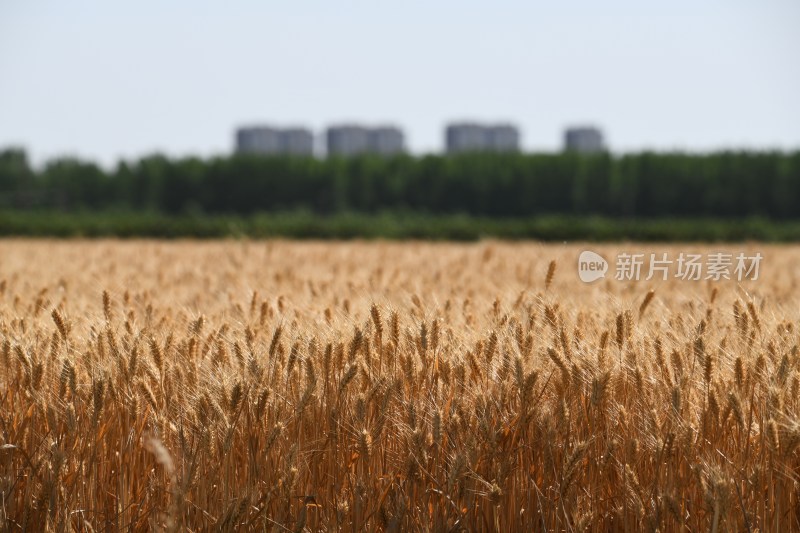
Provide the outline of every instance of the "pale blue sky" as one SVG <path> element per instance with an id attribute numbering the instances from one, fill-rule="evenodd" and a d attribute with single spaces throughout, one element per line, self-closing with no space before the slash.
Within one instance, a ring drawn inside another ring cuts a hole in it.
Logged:
<path id="1" fill-rule="evenodd" d="M 133 2 L 0 0 L 0 145 L 24 145 L 36 163 L 64 153 L 89 158 L 106 164 L 158 151 L 175 156 L 224 154 L 232 149 L 234 127 L 244 123 L 301 124 L 320 132 L 327 124 L 344 121 L 389 122 L 403 126 L 410 149 L 416 153 L 442 150 L 444 123 L 454 119 L 507 120 L 520 125 L 525 150 L 555 150 L 561 147 L 563 127 L 587 122 L 604 128 L 609 146 L 616 152 L 644 149 L 800 148 L 800 3 L 796 0 L 736 0 L 648 2 L 626 0 L 542 2 L 500 0 L 489 2 L 454 1 L 344 2 L 297 0 L 292 2 L 151 0 Z"/>

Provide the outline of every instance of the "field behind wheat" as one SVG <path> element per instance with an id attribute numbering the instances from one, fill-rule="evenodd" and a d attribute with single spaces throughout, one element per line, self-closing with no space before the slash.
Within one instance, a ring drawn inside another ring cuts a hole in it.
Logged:
<path id="1" fill-rule="evenodd" d="M 591 247 L 609 257 L 621 250 L 652 252 L 760 251 L 765 257 L 757 281 L 579 281 L 576 266 L 582 246 L 487 242 L 471 244 L 394 243 L 75 241 L 0 241 L 0 531 L 528 531 L 702 531 L 800 531 L 800 354 L 798 348 L 800 309 L 800 248 L 759 245 L 620 245 Z"/>

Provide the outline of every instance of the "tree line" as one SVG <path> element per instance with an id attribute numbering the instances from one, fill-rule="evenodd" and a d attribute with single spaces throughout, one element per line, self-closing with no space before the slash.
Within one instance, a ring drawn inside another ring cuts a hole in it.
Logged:
<path id="1" fill-rule="evenodd" d="M 110 172 L 91 162 L 72 158 L 55 159 L 33 170 L 23 149 L 0 150 L 0 209 L 81 211 L 100 210 L 129 210 L 171 214 L 201 213 L 250 215 L 255 213 L 301 210 L 322 214 L 357 212 L 409 211 L 436 214 L 460 214 L 484 217 L 526 217 L 542 215 L 599 215 L 609 217 L 736 217 L 755 216 L 776 219 L 800 219 L 800 152 L 723 152 L 708 154 L 663 153 L 607 154 L 502 154 L 476 153 L 453 156 L 443 155 L 341 158 L 269 157 L 242 155 L 205 159 L 193 158 L 171 159 L 158 154 L 118 165 Z"/>

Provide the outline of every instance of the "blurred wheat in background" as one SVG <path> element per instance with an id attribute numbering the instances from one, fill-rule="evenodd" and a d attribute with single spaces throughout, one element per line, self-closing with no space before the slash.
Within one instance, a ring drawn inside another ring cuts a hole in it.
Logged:
<path id="1" fill-rule="evenodd" d="M 0 247 L 0 530 L 9 531 L 187 530 L 350 531 L 633 531 L 800 531 L 800 451 L 797 259 L 797 248 L 760 246 L 765 261 L 758 282 L 579 282 L 575 269 L 579 247 L 497 243 L 447 244 L 208 242 L 204 243 L 4 241 Z"/>

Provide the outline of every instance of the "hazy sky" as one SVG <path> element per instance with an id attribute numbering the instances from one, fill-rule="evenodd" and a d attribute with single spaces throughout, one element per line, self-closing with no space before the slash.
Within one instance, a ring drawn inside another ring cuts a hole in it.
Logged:
<path id="1" fill-rule="evenodd" d="M 511 121 L 519 125 L 526 150 L 559 149 L 565 125 L 588 123 L 601 126 L 614 152 L 644 149 L 800 148 L 800 2 L 796 0 L 738 0 L 647 2 L 628 0 L 540 2 L 441 0 L 390 2 L 303 1 L 139 1 L 135 2 L 0 0 L 0 145 L 24 145 L 35 162 L 66 153 L 106 163 L 159 151 L 175 156 L 220 154 L 231 151 L 235 126 L 249 123 L 300 124 L 319 132 L 328 124 L 345 121 L 400 124 L 412 152 L 441 151 L 444 123 L 457 119 Z"/>

